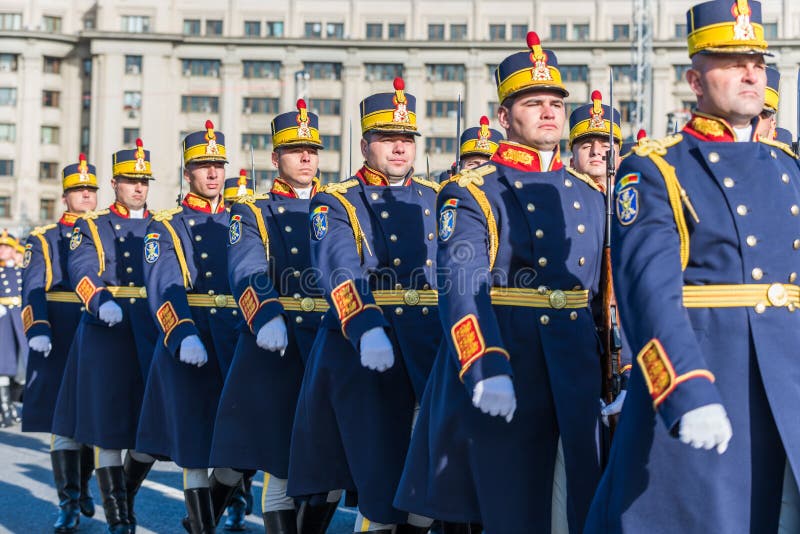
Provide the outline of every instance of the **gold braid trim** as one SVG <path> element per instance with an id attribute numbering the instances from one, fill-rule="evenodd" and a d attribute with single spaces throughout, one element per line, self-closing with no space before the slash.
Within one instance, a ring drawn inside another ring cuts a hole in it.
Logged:
<path id="1" fill-rule="evenodd" d="M 793 151 L 792 147 L 782 142 L 772 139 L 763 138 L 759 137 L 758 142 L 777 148 L 790 156 L 796 160 L 799 156 Z"/>
<path id="2" fill-rule="evenodd" d="M 31 233 L 38 238 L 41 244 L 45 265 L 45 292 L 49 291 L 52 285 L 52 259 L 51 261 L 49 246 L 44 236 L 38 232 Z"/>
<path id="3" fill-rule="evenodd" d="M 178 262 L 180 267 L 184 285 L 186 289 L 190 289 L 192 286 L 191 281 L 191 277 L 184 253 L 181 241 L 169 220 L 166 219 L 161 221 L 163 225 L 167 230 L 173 241 L 174 248 Z"/>
<path id="4" fill-rule="evenodd" d="M 87 222 L 92 239 L 94 243 L 98 259 L 99 265 L 97 276 L 101 276 L 105 269 L 105 255 L 103 246 L 99 234 L 98 229 L 94 220 L 100 215 L 108 213 L 108 210 L 103 210 L 99 212 L 90 212 L 84 215 L 83 217 Z"/>
<path id="5" fill-rule="evenodd" d="M 367 242 L 366 238 L 357 216 L 355 207 L 344 196 L 339 190 L 328 187 L 324 192 L 329 194 L 338 200 L 344 208 L 346 212 L 352 229 L 357 250 L 361 262 L 363 262 L 363 255 L 362 242 L 371 257 L 372 253 Z"/>
<path id="6" fill-rule="evenodd" d="M 570 174 L 588 185 L 592 188 L 602 193 L 605 193 L 605 187 L 600 185 L 593 179 L 589 176 L 574 169 L 570 167 L 565 167 L 565 170 Z"/>
<path id="7" fill-rule="evenodd" d="M 413 177 L 412 180 L 417 183 L 424 186 L 428 187 L 432 189 L 438 193 L 441 187 L 439 183 L 419 177 Z"/>
<path id="8" fill-rule="evenodd" d="M 488 251 L 489 255 L 489 270 L 493 269 L 497 255 L 499 242 L 498 235 L 497 223 L 485 193 L 474 184 L 470 184 L 465 187 L 472 195 L 486 218 L 489 243 Z"/>
<path id="9" fill-rule="evenodd" d="M 240 199 L 240 202 L 244 204 L 253 212 L 256 222 L 259 234 L 264 248 L 267 261 L 269 262 L 269 239 L 268 232 L 266 227 L 261 209 L 255 205 L 255 198 L 251 197 L 246 199 Z"/>

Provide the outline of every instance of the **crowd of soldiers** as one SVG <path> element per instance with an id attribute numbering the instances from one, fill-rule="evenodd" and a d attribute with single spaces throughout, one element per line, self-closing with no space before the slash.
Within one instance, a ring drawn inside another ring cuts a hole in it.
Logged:
<path id="1" fill-rule="evenodd" d="M 268 193 L 256 194 L 252 177 L 225 178 L 225 137 L 210 121 L 183 142 L 184 176 L 189 189 L 177 208 L 151 213 L 146 198 L 154 172 L 142 142 L 113 154 L 113 205 L 96 212 L 98 177 L 84 156 L 63 170 L 65 213 L 58 222 L 32 231 L 23 248 L 6 233 L 0 239 L 0 253 L 24 252 L 23 270 L 4 264 L 0 315 L 19 318 L 29 347 L 22 429 L 52 434 L 51 457 L 60 510 L 54 532 L 71 533 L 95 509 L 87 484 L 94 469 L 110 533 L 136 532 L 135 496 L 156 460 L 172 461 L 184 470 L 185 529 L 193 534 L 214 532 L 227 508 L 226 530 L 243 530 L 253 507 L 252 478 L 264 472 L 261 506 L 266 533 L 324 534 L 341 499 L 358 508 L 353 532 L 467 534 L 591 533 L 800 532 L 800 429 L 792 408 L 800 402 L 800 376 L 795 353 L 799 337 L 800 165 L 785 131 L 776 128 L 779 76 L 767 65 L 759 1 L 712 0 L 688 10 L 689 83 L 698 107 L 683 130 L 660 140 L 643 136 L 624 147 L 619 113 L 598 92 L 569 116 L 569 162 L 559 149 L 568 97 L 554 54 L 531 31 L 526 50 L 507 57 L 496 69 L 499 133 L 485 117 L 461 134 L 457 172 L 440 182 L 413 175 L 418 129 L 415 100 L 398 77 L 391 92 L 369 95 L 360 103 L 362 168 L 343 182 L 319 185 L 320 123 L 303 101 L 271 122 L 275 179 Z M 619 354 L 610 355 L 599 333 L 610 301 L 621 319 Z M 611 356 L 617 393 L 609 397 L 600 364 Z M 4 425 L 14 423 L 6 382 L 0 382 Z M 0 360 L 0 376 L 19 374 L 15 361 Z M 611 295 L 604 254 L 609 249 L 616 295 Z"/>

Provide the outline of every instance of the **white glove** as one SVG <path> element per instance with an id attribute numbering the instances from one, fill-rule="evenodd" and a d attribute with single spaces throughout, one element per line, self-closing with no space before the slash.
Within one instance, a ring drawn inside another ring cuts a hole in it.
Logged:
<path id="1" fill-rule="evenodd" d="M 279 351 L 281 358 L 284 354 L 288 343 L 288 337 L 286 325 L 282 316 L 278 315 L 261 327 L 258 332 L 256 338 L 256 342 L 259 347 L 265 350 L 272 351 Z"/>
<path id="2" fill-rule="evenodd" d="M 367 331 L 362 335 L 360 343 L 361 365 L 370 369 L 382 372 L 392 367 L 394 363 L 394 356 L 392 344 L 382 327 L 376 327 Z"/>
<path id="3" fill-rule="evenodd" d="M 621 390 L 615 400 L 608 405 L 601 399 L 602 408 L 601 413 L 602 420 L 605 426 L 609 426 L 609 416 L 617 415 L 621 412 L 626 396 L 627 390 Z"/>
<path id="4" fill-rule="evenodd" d="M 723 454 L 726 450 L 732 435 L 732 428 L 725 409 L 721 404 L 716 403 L 699 407 L 686 413 L 680 420 L 679 440 L 696 448 L 702 448 L 707 450 L 716 447 L 718 454 Z"/>
<path id="5" fill-rule="evenodd" d="M 180 346 L 179 353 L 180 362 L 201 367 L 206 364 L 208 358 L 206 350 L 203 343 L 197 335 L 190 335 L 183 339 Z"/>
<path id="6" fill-rule="evenodd" d="M 7 313 L 7 307 L 4 305 L 0 304 L 0 318 L 4 317 Z"/>
<path id="7" fill-rule="evenodd" d="M 512 381 L 509 375 L 498 375 L 479 381 L 474 388 L 472 401 L 474 406 L 483 412 L 493 416 L 500 416 L 506 419 L 507 422 L 511 422 L 516 409 L 516 400 L 515 393 Z"/>
<path id="8" fill-rule="evenodd" d="M 30 349 L 37 352 L 41 352 L 45 358 L 48 356 L 52 348 L 51 340 L 49 336 L 45 335 L 39 335 L 31 338 L 28 343 Z"/>
<path id="9" fill-rule="evenodd" d="M 98 315 L 99 319 L 107 323 L 110 328 L 122 321 L 123 315 L 122 309 L 113 301 L 107 301 L 98 308 Z"/>

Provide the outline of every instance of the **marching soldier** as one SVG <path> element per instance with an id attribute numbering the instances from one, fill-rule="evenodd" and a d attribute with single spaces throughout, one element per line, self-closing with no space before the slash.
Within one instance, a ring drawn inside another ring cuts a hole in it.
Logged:
<path id="1" fill-rule="evenodd" d="M 63 201 L 67 209 L 57 223 L 37 228 L 28 236 L 23 258 L 22 322 L 30 347 L 24 396 L 22 432 L 51 432 L 58 391 L 64 375 L 68 352 L 82 314 L 80 301 L 74 293 L 67 269 L 68 246 L 76 220 L 83 214 L 96 209 L 98 184 L 94 165 L 88 164 L 84 155 L 80 154 L 78 162 L 65 166 L 62 171 Z M 59 514 L 54 527 L 56 533 L 73 533 L 77 527 L 80 513 L 91 518 L 94 514 L 94 505 L 88 485 L 94 465 L 94 457 L 91 447 L 79 444 L 69 437 L 54 435 L 51 440 L 51 460 L 54 478 L 59 500 Z M 77 353 L 73 359 L 77 365 Z"/>
<path id="2" fill-rule="evenodd" d="M 228 216 L 223 199 L 224 169 L 227 162 L 224 133 L 215 130 L 212 121 L 205 121 L 206 130 L 188 134 L 183 143 L 184 177 L 191 188 L 179 207 L 157 213 L 150 224 L 144 242 L 145 280 L 150 308 L 160 329 L 146 390 L 137 437 L 137 448 L 159 457 L 169 458 L 184 469 L 184 494 L 188 517 L 182 523 L 192 533 L 213 532 L 234 489 L 240 484 L 241 474 L 226 468 L 214 470 L 210 477 L 207 472 L 215 417 L 220 395 L 236 343 L 238 315 L 229 287 L 227 269 Z"/>
<path id="3" fill-rule="evenodd" d="M 771 140 L 752 136 L 764 103 L 766 79 L 764 56 L 766 50 L 759 2 L 718 0 L 695 5 L 687 12 L 689 54 L 693 63 L 685 78 L 697 98 L 697 110 L 680 133 L 658 140 L 645 140 L 621 166 L 616 191 L 613 260 L 617 298 L 622 308 L 626 334 L 637 352 L 628 388 L 628 399 L 616 433 L 609 464 L 592 506 L 585 532 L 690 532 L 778 532 L 782 489 L 796 498 L 800 459 L 800 433 L 796 413 L 800 392 L 797 387 L 800 322 L 797 277 L 800 246 L 800 173 L 795 156 Z M 797 523 L 786 526 L 786 532 L 798 532 Z"/>
<path id="4" fill-rule="evenodd" d="M 461 170 L 473 169 L 484 163 L 487 163 L 498 147 L 498 143 L 504 139 L 503 134 L 494 129 L 489 128 L 489 118 L 483 115 L 480 119 L 478 127 L 467 128 L 461 135 L 460 142 L 460 166 Z"/>
<path id="5" fill-rule="evenodd" d="M 18 240 L 4 229 L 0 235 L 0 428 L 8 427 L 21 422 L 11 396 L 11 381 L 20 374 L 20 368 L 24 368 L 27 354 L 27 344 L 24 333 L 21 317 L 22 272 L 20 266 L 15 264 L 15 256 L 20 247 Z"/>
<path id="6" fill-rule="evenodd" d="M 392 499 L 401 473 L 411 429 L 416 400 L 420 399 L 441 336 L 437 323 L 436 297 L 434 292 L 435 200 L 438 184 L 412 177 L 417 131 L 414 95 L 406 94 L 402 79 L 396 78 L 393 93 L 380 93 L 365 98 L 360 105 L 362 133 L 361 148 L 365 163 L 355 176 L 341 183 L 328 185 L 311 199 L 311 261 L 331 306 L 324 317 L 307 362 L 293 431 L 289 473 L 289 495 L 304 496 L 342 489 L 358 491 L 358 513 L 355 530 L 388 532 L 398 523 L 398 532 L 426 532 L 431 521 L 393 508 Z"/>
<path id="7" fill-rule="evenodd" d="M 146 304 L 143 275 L 142 245 L 150 215 L 146 205 L 149 182 L 153 177 L 150 165 L 150 155 L 138 138 L 135 149 L 121 150 L 113 155 L 111 183 L 116 201 L 106 210 L 86 213 L 76 221 L 69 244 L 68 272 L 76 293 L 85 308 L 72 347 L 78 358 L 74 382 L 71 376 L 62 382 L 61 395 L 72 385 L 74 390 L 66 397 L 74 399 L 75 423 L 73 438 L 77 441 L 94 445 L 96 476 L 110 533 L 121 534 L 135 531 L 134 497 L 154 460 L 134 451 L 136 434 L 144 387 L 157 334 Z M 123 467 L 122 449 L 130 450 Z"/>
<path id="8" fill-rule="evenodd" d="M 211 457 L 212 465 L 233 465 L 238 469 L 261 470 L 265 472 L 262 506 L 264 524 L 267 534 L 307 533 L 323 534 L 339 501 L 318 506 L 303 505 L 301 521 L 297 517 L 294 500 L 286 494 L 289 465 L 289 448 L 296 406 L 306 362 L 324 311 L 328 307 L 309 272 L 310 256 L 307 228 L 310 198 L 316 192 L 320 142 L 318 116 L 308 112 L 304 100 L 298 100 L 297 110 L 279 115 L 271 122 L 273 147 L 272 162 L 279 169 L 269 194 L 243 197 L 232 207 L 229 234 L 228 265 L 233 292 L 243 316 L 244 322 L 217 413 Z"/>
<path id="9" fill-rule="evenodd" d="M 446 337 L 431 374 L 395 502 L 399 508 L 454 522 L 481 522 L 488 534 L 549 532 L 551 528 L 551 499 L 557 444 L 562 439 L 565 461 L 570 532 L 581 532 L 593 492 L 601 474 L 596 439 L 600 417 L 599 347 L 593 314 L 600 312 L 599 286 L 604 210 L 603 188 L 584 175 L 563 167 L 558 145 L 566 118 L 564 99 L 567 94 L 553 52 L 543 49 L 536 33 L 528 33 L 529 50 L 508 56 L 494 73 L 501 105 L 497 116 L 509 141 L 501 141 L 489 164 L 459 174 L 443 186 L 436 205 L 439 219 L 438 282 L 440 314 Z"/>

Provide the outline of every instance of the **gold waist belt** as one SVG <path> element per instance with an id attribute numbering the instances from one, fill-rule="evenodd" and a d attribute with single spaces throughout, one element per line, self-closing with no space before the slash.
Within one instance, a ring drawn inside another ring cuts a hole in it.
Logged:
<path id="1" fill-rule="evenodd" d="M 756 311 L 763 312 L 765 308 L 769 306 L 794 308 L 800 306 L 800 286 L 789 284 L 775 283 L 771 284 L 738 284 L 691 286 L 683 286 L 683 305 L 688 308 L 756 307 Z"/>
<path id="2" fill-rule="evenodd" d="M 107 286 L 105 287 L 115 298 L 131 298 L 138 299 L 147 297 L 146 288 L 137 286 Z M 82 304 L 82 302 L 74 292 L 61 291 L 46 292 L 46 300 L 51 302 L 74 303 L 78 303 Z"/>
<path id="3" fill-rule="evenodd" d="M 13 296 L 11 297 L 0 297 L 0 305 L 7 306 L 7 307 L 20 306 L 21 304 L 21 297 L 17 296 Z"/>
<path id="4" fill-rule="evenodd" d="M 492 305 L 561 309 L 567 308 L 571 309 L 584 308 L 588 306 L 589 290 L 545 290 L 521 288 L 507 288 L 493 287 L 490 292 Z"/>

